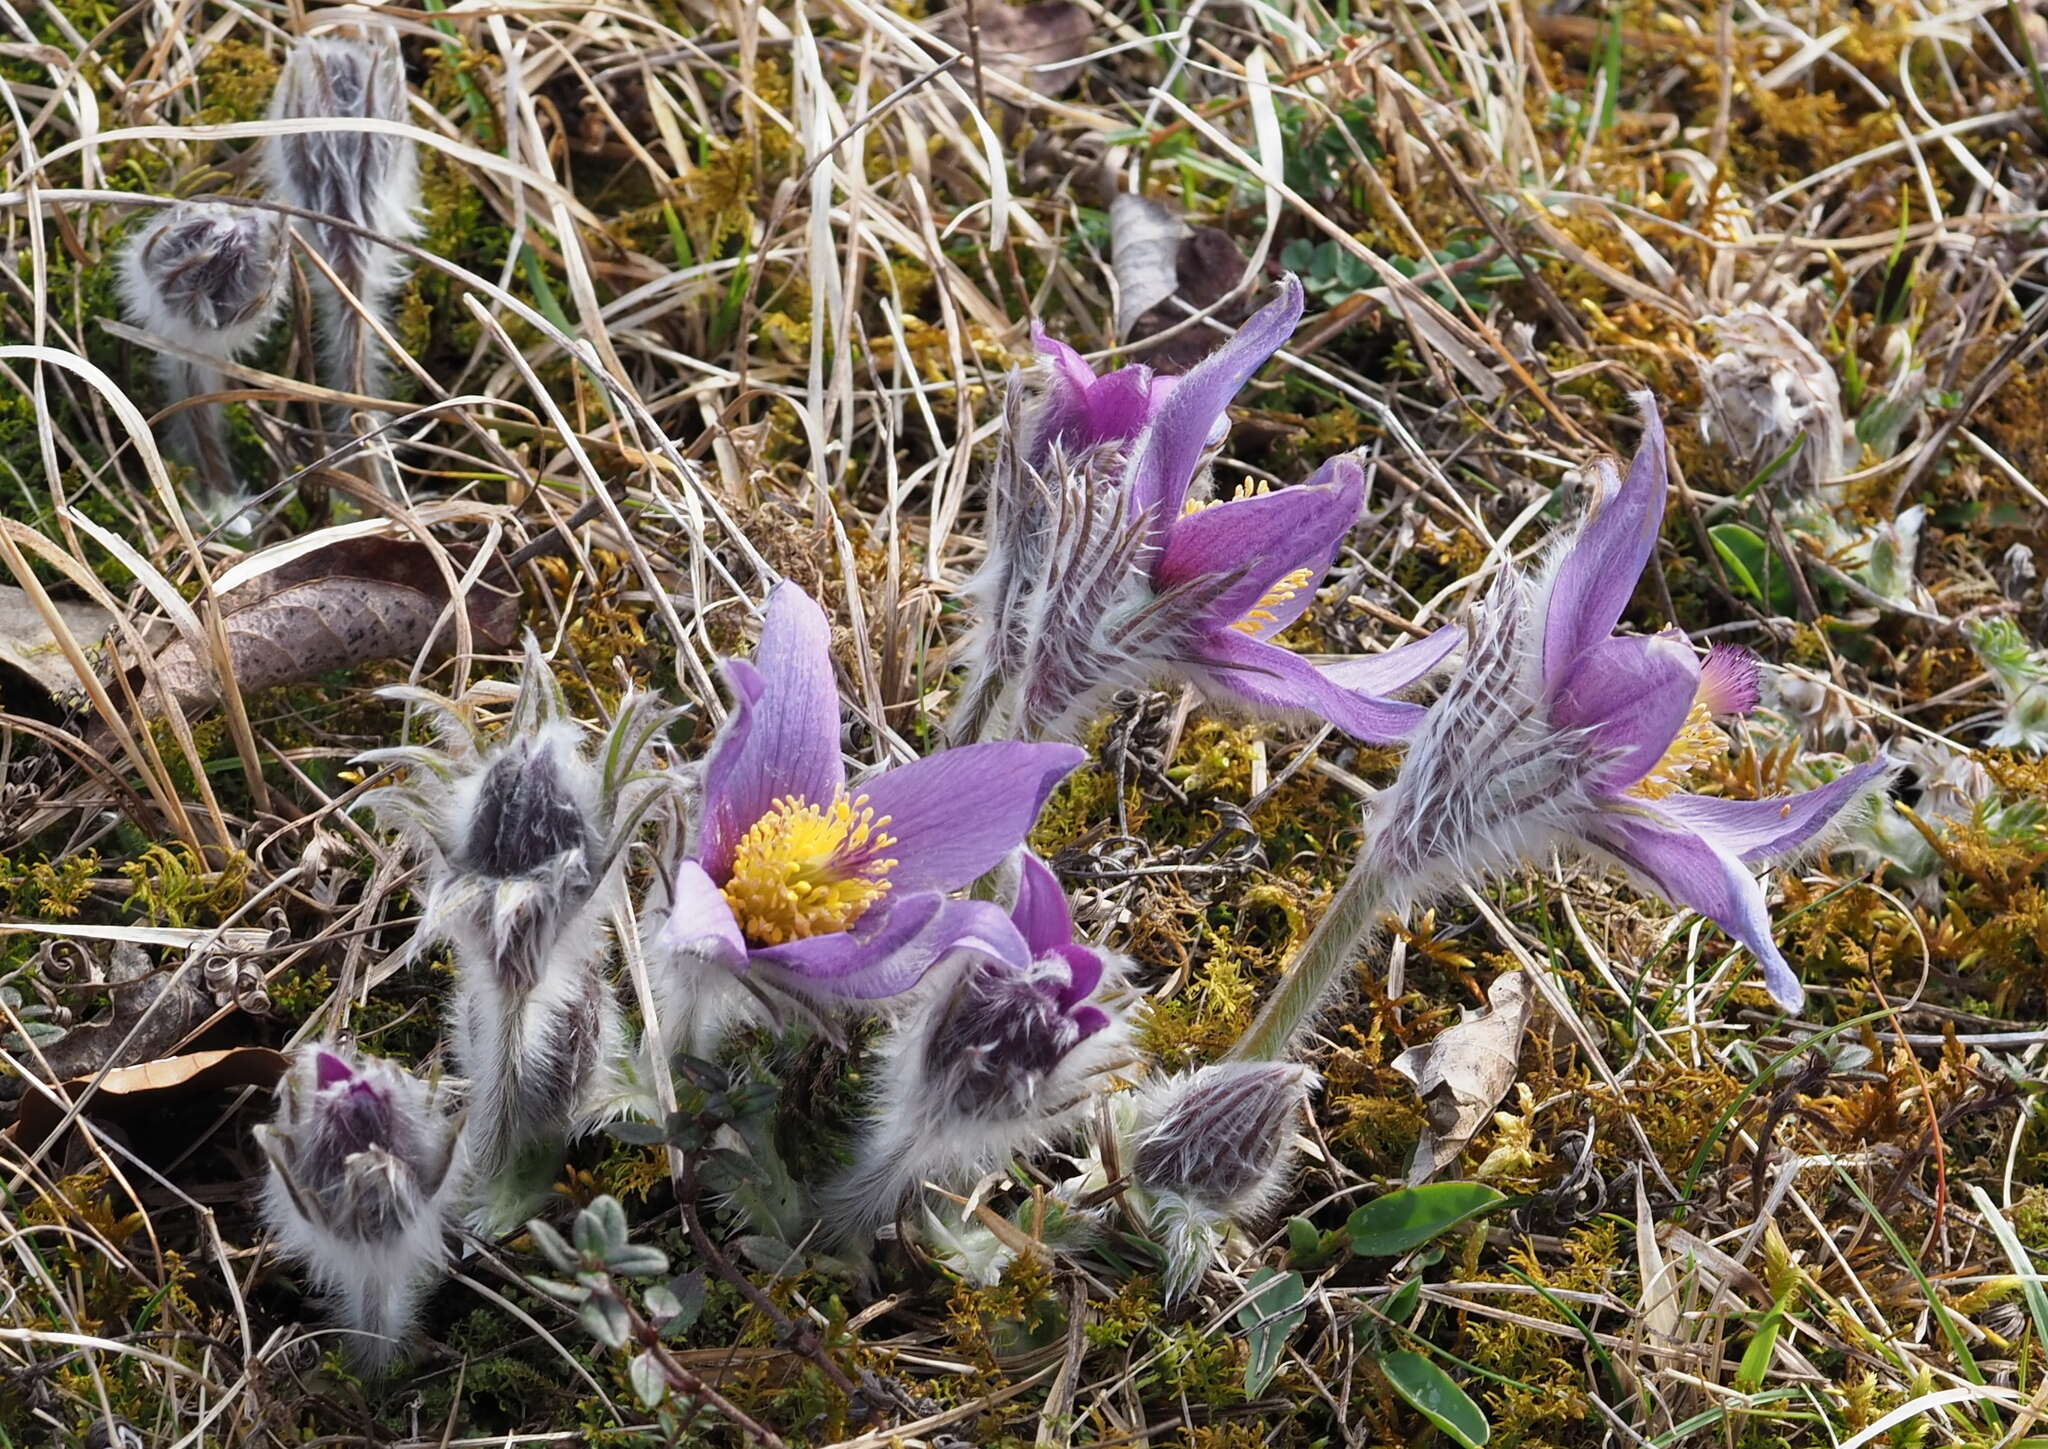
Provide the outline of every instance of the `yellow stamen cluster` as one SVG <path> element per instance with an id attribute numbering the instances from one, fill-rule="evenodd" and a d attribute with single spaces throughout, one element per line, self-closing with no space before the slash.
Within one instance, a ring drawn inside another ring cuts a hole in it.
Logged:
<path id="1" fill-rule="evenodd" d="M 1311 581 L 1311 569 L 1301 568 L 1291 571 L 1273 585 L 1247 614 L 1232 624 L 1233 629 L 1255 637 L 1267 626 L 1278 621 L 1277 610 L 1288 603 Z M 1217 499 L 1201 500 L 1190 498 L 1183 504 L 1182 517 L 1189 516 L 1224 502 L 1266 496 L 1270 491 L 1270 484 L 1264 480 L 1248 480 L 1238 484 L 1229 500 Z"/>
<path id="2" fill-rule="evenodd" d="M 759 945 L 778 945 L 849 928 L 891 888 L 886 875 L 898 862 L 881 854 L 897 842 L 883 830 L 891 817 L 876 817 L 863 795 L 849 800 L 842 794 L 824 809 L 797 797 L 781 797 L 749 830 L 735 850 L 730 878 L 721 890 L 748 940 Z"/>
<path id="3" fill-rule="evenodd" d="M 1650 772 L 1630 789 L 1629 793 L 1645 799 L 1660 799 L 1685 788 L 1688 776 L 1695 770 L 1725 756 L 1731 743 L 1727 734 L 1716 724 L 1704 703 L 1695 700 L 1684 724 L 1664 755 Z"/>

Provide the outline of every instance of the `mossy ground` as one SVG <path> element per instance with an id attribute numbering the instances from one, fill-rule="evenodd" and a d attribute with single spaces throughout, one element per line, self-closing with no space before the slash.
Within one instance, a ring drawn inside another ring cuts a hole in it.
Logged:
<path id="1" fill-rule="evenodd" d="M 1305 274 L 1313 300 L 1299 355 L 1245 394 L 1224 468 L 1290 482 L 1345 448 L 1372 460 L 1372 505 L 1292 645 L 1343 652 L 1456 617 L 1479 577 L 1574 514 L 1570 470 L 1634 440 L 1626 395 L 1647 384 L 1663 398 L 1682 484 L 1628 624 L 1738 642 L 1833 691 L 1828 717 L 1759 716 L 1705 783 L 1744 796 L 1791 787 L 1802 756 L 1933 739 L 1986 771 L 1989 802 L 1925 825 L 1925 867 L 1841 852 L 1777 877 L 1778 936 L 1815 995 L 1801 1024 L 1780 1020 L 1718 933 L 1591 870 L 1531 872 L 1398 925 L 1318 1040 L 1312 1159 L 1289 1195 L 1309 1234 L 1242 1244 L 1190 1303 L 1163 1305 L 1156 1253 L 1124 1219 L 1073 1258 L 1023 1256 L 990 1288 L 898 1247 L 860 1274 L 819 1256 L 763 1265 L 733 1204 L 706 1200 L 707 1224 L 771 1308 L 714 1270 L 679 1352 L 730 1401 L 793 1444 L 834 1442 L 943 1416 L 917 1443 L 1241 1446 L 1446 1442 L 1374 1366 L 1386 1347 L 1421 1347 L 1464 1383 L 1503 1446 L 1838 1443 L 1939 1390 L 1970 1390 L 1882 1431 L 1889 1445 L 2028 1443 L 2048 1321 L 1986 1211 L 2048 1256 L 2048 1149 L 2038 1124 L 2048 984 L 2048 779 L 2037 748 L 1988 748 L 2006 705 L 1957 623 L 2008 614 L 2042 646 L 2043 592 L 2012 560 L 2047 535 L 2039 234 L 2048 33 L 2030 8 L 1654 6 L 1553 14 L 1525 6 L 1110 6 L 1118 48 L 1050 104 L 965 62 L 939 79 L 911 40 L 925 9 L 637 4 L 407 19 L 406 60 L 426 152 L 422 249 L 395 317 L 409 485 L 479 505 L 442 534 L 509 553 L 604 488 L 624 515 L 523 566 L 524 611 L 589 719 L 645 686 L 686 707 L 673 741 L 694 758 L 720 718 L 714 659 L 747 646 L 745 599 L 787 575 L 826 604 L 864 758 L 938 740 L 1006 371 L 1029 360 L 1028 316 L 1092 349 L 1111 332 L 1109 188 L 1131 184 Z M 152 1444 L 737 1443 L 719 1414 L 640 1410 L 625 1368 L 523 1278 L 540 1264 L 526 1240 L 477 1246 L 426 1313 L 427 1353 L 403 1385 L 363 1384 L 331 1350 L 295 1277 L 266 1260 L 250 1209 L 262 1093 L 183 1096 L 35 1153 L 0 1143 L 0 1447 L 73 1442 L 102 1410 L 128 1417 Z M 351 803 L 357 751 L 393 742 L 402 714 L 372 692 L 410 673 L 388 661 L 249 696 L 240 726 L 152 727 L 164 789 L 225 829 L 182 840 L 126 759 L 91 767 L 10 706 L 0 725 L 0 918 L 34 926 L 256 927 L 269 1014 L 222 1011 L 181 1047 L 284 1043 L 344 1027 L 374 1051 L 438 1068 L 448 962 L 405 958 L 416 877 Z M 1144 1052 L 1172 1066 L 1225 1053 L 1351 864 L 1363 795 L 1391 780 L 1398 754 L 1132 694 L 1097 729 L 1034 839 L 1078 893 L 1083 927 L 1131 957 Z M 82 357 L 146 412 L 161 404 L 147 355 L 110 334 L 115 252 L 137 212 L 104 196 L 251 189 L 253 140 L 189 130 L 261 120 L 289 17 L 51 1 L 0 60 L 0 340 Z M 1393 1059 L 1457 1021 L 1502 970 L 1543 969 L 1571 1017 L 1540 1016 L 1509 1094 L 1458 1164 L 1520 1200 L 1389 1278 L 1385 1265 L 1294 1251 L 1403 1176 L 1425 1114 Z M 81 535 L 65 508 L 122 535 L 186 598 L 200 574 L 104 393 L 87 374 L 13 351 L 0 374 L 0 510 L 144 616 L 158 608 L 124 562 Z M 1711 433 L 1713 318 L 1748 301 L 1793 317 L 1835 387 L 1849 482 L 1828 505 L 1844 527 L 1926 507 L 1914 605 L 1856 593 L 1855 559 L 1808 546 L 1790 466 Z M 324 475 L 321 409 L 287 385 L 234 409 L 235 454 L 270 509 L 257 544 L 361 513 Z M 865 1053 L 758 1036 L 737 1048 L 741 1071 L 778 1087 L 768 1141 L 799 1179 L 831 1172 L 857 1108 Z M 557 1214 L 609 1193 L 678 1270 L 703 1270 L 662 1152 L 593 1137 L 563 1165 Z M 108 997 L 51 933 L 0 934 L 6 1009 L 83 1023 Z M 1291 1262 L 1311 1283 L 1307 1315 L 1270 1385 L 1245 1395 L 1244 1275 Z M 312 377 L 309 327 L 289 326 L 249 361 L 288 382 Z M 1730 568 L 1731 523 L 1798 574 L 1784 594 Z M 1269 232 L 1264 179 L 1243 166 L 1272 128 L 1288 193 Z M 1391 296 L 1332 231 L 1415 279 Z M 250 544 L 217 534 L 203 546 L 214 574 Z M 995 1201 L 1016 1208 L 1046 1184 L 1022 1172 Z"/>

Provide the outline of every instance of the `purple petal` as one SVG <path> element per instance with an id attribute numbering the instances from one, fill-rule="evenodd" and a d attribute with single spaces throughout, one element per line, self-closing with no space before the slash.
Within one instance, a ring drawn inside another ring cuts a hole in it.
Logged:
<path id="1" fill-rule="evenodd" d="M 996 742 L 957 747 L 889 770 L 857 787 L 896 842 L 889 851 L 899 863 L 888 874 L 894 890 L 905 893 L 958 890 L 996 866 L 1026 839 L 1052 789 L 1087 756 L 1072 745 Z"/>
<path id="2" fill-rule="evenodd" d="M 1024 855 L 1017 897 L 1010 913 L 1033 959 L 1073 942 L 1072 920 L 1066 897 L 1055 875 L 1040 858 L 1028 852 Z"/>
<path id="3" fill-rule="evenodd" d="M 315 1084 L 317 1089 L 324 1089 L 337 1083 L 349 1080 L 357 1074 L 345 1059 L 331 1052 L 319 1050 L 315 1058 Z"/>
<path id="4" fill-rule="evenodd" d="M 1658 810 L 1713 843 L 1715 847 L 1752 866 L 1766 864 L 1799 852 L 1825 833 L 1845 810 L 1852 808 L 1872 789 L 1880 787 L 1895 766 L 1884 758 L 1858 766 L 1823 786 L 1796 795 L 1755 801 L 1733 800 L 1679 793 L 1657 802 Z"/>
<path id="5" fill-rule="evenodd" d="M 1177 519 L 1209 439 L 1227 415 L 1228 406 L 1245 384 L 1291 335 L 1304 309 L 1301 283 L 1291 275 L 1284 279 L 1280 296 L 1249 319 L 1233 337 L 1179 380 L 1141 441 L 1128 475 L 1133 513 L 1149 510 L 1163 523 Z"/>
<path id="6" fill-rule="evenodd" d="M 1088 999 L 1099 986 L 1105 971 L 1105 964 L 1101 953 L 1093 948 L 1071 942 L 1054 948 L 1054 952 L 1067 964 L 1069 972 L 1069 984 L 1058 993 L 1059 1005 L 1070 1010 Z"/>
<path id="7" fill-rule="evenodd" d="M 1071 1014 L 1071 1018 L 1080 1032 L 1077 1041 L 1084 1040 L 1108 1027 L 1111 1019 L 1104 1011 L 1091 1005 L 1078 1007 Z"/>
<path id="8" fill-rule="evenodd" d="M 839 702 L 829 649 L 831 632 L 823 611 L 798 587 L 784 582 L 770 596 L 754 663 L 726 660 L 725 673 L 735 697 L 735 708 L 714 742 L 705 764 L 702 838 L 696 853 L 714 882 L 727 876 L 737 843 L 780 797 L 793 796 L 823 806 L 834 798 L 845 779 L 839 749 L 840 723 Z"/>
<path id="9" fill-rule="evenodd" d="M 933 965 L 954 949 L 971 949 L 1016 965 L 1029 959 L 1023 941 L 1007 914 L 991 902 L 947 899 L 933 892 L 888 899 L 871 909 L 850 931 L 821 935 L 753 952 L 752 963 L 781 971 L 793 985 L 822 995 L 853 1000 L 869 1000 L 896 995 L 915 985 Z"/>
<path id="10" fill-rule="evenodd" d="M 1654 398 L 1645 393 L 1637 395 L 1644 417 L 1644 435 L 1624 483 L 1599 503 L 1559 564 L 1550 589 L 1545 624 L 1543 663 L 1545 681 L 1557 681 L 1578 655 L 1612 634 L 1655 547 L 1667 489 L 1665 437 Z M 1599 469 L 1604 480 L 1613 477 L 1611 464 Z"/>
<path id="11" fill-rule="evenodd" d="M 1041 467 L 1055 442 L 1072 451 L 1135 438 L 1144 430 L 1169 388 L 1146 367 L 1134 366 L 1098 376 L 1076 350 L 1033 327 L 1037 350 L 1048 360 L 1048 387 L 1033 437 L 1034 463 Z"/>
<path id="12" fill-rule="evenodd" d="M 1391 695 L 1425 677 L 1465 641 L 1465 631 L 1460 625 L 1447 625 L 1422 638 L 1377 654 L 1356 656 L 1318 666 L 1326 678 L 1348 690 L 1374 696 Z"/>
<path id="13" fill-rule="evenodd" d="M 1710 713 L 1717 715 L 1747 715 L 1759 703 L 1759 662 L 1752 652 L 1738 645 L 1717 643 L 1710 647 L 1701 665 L 1698 699 Z"/>
<path id="14" fill-rule="evenodd" d="M 1565 676 L 1554 688 L 1547 706 L 1549 720 L 1556 728 L 1589 730 L 1596 747 L 1618 755 L 1602 772 L 1601 785 L 1614 791 L 1627 788 L 1655 768 L 1685 724 L 1698 690 L 1699 661 L 1680 635 L 1665 634 L 1648 637 L 1615 637 L 1602 640 L 1576 656 Z"/>
<path id="15" fill-rule="evenodd" d="M 1191 515 L 1167 520 L 1166 542 L 1153 567 L 1153 579 L 1160 591 L 1199 576 L 1242 572 L 1242 580 L 1217 598 L 1212 617 L 1226 627 L 1245 617 L 1276 582 L 1295 569 L 1309 569 L 1310 583 L 1272 611 L 1274 619 L 1262 622 L 1258 637 L 1269 637 L 1293 623 L 1313 602 L 1315 588 L 1362 509 L 1365 476 L 1354 457 L 1332 459 L 1310 482 L 1263 495 L 1218 503 Z"/>
<path id="16" fill-rule="evenodd" d="M 1763 891 L 1742 862 L 1679 822 L 1659 819 L 1650 806 L 1603 812 L 1590 834 L 1590 841 L 1672 903 L 1690 908 L 1712 921 L 1753 953 L 1763 967 L 1766 985 L 1774 1001 L 1787 1012 L 1797 1012 L 1804 1001 L 1804 989 L 1774 942 Z"/>
<path id="17" fill-rule="evenodd" d="M 1235 697 L 1266 713 L 1302 711 L 1325 720 L 1358 739 L 1379 744 L 1403 741 L 1425 714 L 1420 706 L 1369 696 L 1344 687 L 1286 649 L 1224 627 L 1201 636 L 1200 657 L 1184 662 L 1190 673 L 1215 694 Z"/>
<path id="18" fill-rule="evenodd" d="M 701 955 L 732 964 L 745 960 L 747 949 L 743 933 L 724 895 L 698 861 L 687 858 L 680 863 L 673 886 L 668 918 L 660 934 L 660 943 L 674 952 Z"/>

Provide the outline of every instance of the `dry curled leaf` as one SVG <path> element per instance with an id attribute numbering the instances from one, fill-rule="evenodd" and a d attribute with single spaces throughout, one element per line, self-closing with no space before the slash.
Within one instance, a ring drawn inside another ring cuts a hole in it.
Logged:
<path id="1" fill-rule="evenodd" d="M 1406 1051 L 1394 1060 L 1391 1067 L 1414 1083 L 1423 1102 L 1426 1120 L 1409 1176 L 1410 1185 L 1426 1182 L 1457 1156 L 1515 1080 L 1522 1038 L 1532 1016 L 1534 1003 L 1527 973 L 1518 971 L 1500 975 L 1488 990 L 1489 1010 L 1467 1011 L 1461 1021 L 1440 1033 L 1434 1040 Z"/>
<path id="2" fill-rule="evenodd" d="M 304 681 L 374 660 L 414 657 L 432 641 L 440 649 L 452 648 L 456 635 L 452 623 L 441 622 L 449 604 L 448 583 L 429 546 L 414 540 L 363 534 L 344 526 L 330 540 L 313 536 L 245 561 L 220 577 L 220 605 L 235 679 L 245 693 Z M 217 707 L 223 697 L 212 659 L 196 639 L 180 637 L 161 650 L 147 667 L 130 671 L 130 684 L 148 718 L 163 713 L 162 693 L 168 693 L 188 717 Z M 507 649 L 516 637 L 520 599 L 501 572 L 487 574 L 468 590 L 464 605 L 478 647 Z M 112 740 L 103 723 L 88 736 L 88 742 L 103 750 Z M 468 565 L 465 551 L 453 546 L 448 551 L 458 572 Z"/>

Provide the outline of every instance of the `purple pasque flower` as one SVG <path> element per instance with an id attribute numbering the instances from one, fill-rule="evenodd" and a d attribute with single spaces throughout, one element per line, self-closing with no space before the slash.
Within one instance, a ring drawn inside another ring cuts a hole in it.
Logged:
<path id="1" fill-rule="evenodd" d="M 840 753 L 840 709 L 824 612 L 801 590 L 785 582 L 771 595 L 754 661 L 727 660 L 724 669 L 736 702 L 703 767 L 701 814 L 692 852 L 678 865 L 659 942 L 673 954 L 681 977 L 726 968 L 805 996 L 857 1000 L 892 996 L 911 988 L 945 953 L 1014 931 L 1006 914 L 991 902 L 949 898 L 1002 862 L 1025 840 L 1054 786 L 1085 757 L 1068 745 L 1005 743 L 965 746 L 885 770 L 849 788 Z M 673 1040 L 694 1006 L 671 984 L 667 1031 Z"/>
<path id="2" fill-rule="evenodd" d="M 458 1188 L 456 1120 L 446 1112 L 440 1090 L 388 1061 L 322 1045 L 299 1051 L 281 1086 L 276 1118 L 255 1132 L 269 1166 L 262 1206 L 265 1222 L 282 1255 L 303 1264 L 344 1328 L 355 1334 L 350 1350 L 366 1366 L 384 1366 L 400 1353 L 416 1307 L 442 1263 L 444 1227 L 452 1197 Z"/>
<path id="3" fill-rule="evenodd" d="M 955 736 L 1071 737 L 1114 690 L 1170 677 L 1194 683 L 1213 700 L 1267 715 L 1308 714 L 1366 740 L 1398 741 L 1421 720 L 1421 707 L 1383 698 L 1426 675 L 1459 641 L 1453 629 L 1379 655 L 1321 669 L 1271 641 L 1303 614 L 1364 503 L 1364 474 L 1355 457 L 1332 459 L 1306 483 L 1270 492 L 1241 489 L 1228 500 L 1202 500 L 1205 454 L 1226 432 L 1229 402 L 1291 334 L 1302 313 L 1302 286 L 1288 276 L 1279 295 L 1217 351 L 1180 379 L 1158 377 L 1142 366 L 1096 376 L 1072 349 L 1040 337 L 1049 361 L 1041 386 L 1011 388 L 1005 441 L 991 482 L 988 554 L 969 587 L 978 622 L 967 649 L 967 678 L 950 727 Z"/>
<path id="4" fill-rule="evenodd" d="M 1099 1075 L 1119 1059 L 1125 1046 L 1121 1021 L 1094 1001 L 1123 974 L 1121 959 L 1076 939 L 1066 897 L 1048 866 L 1027 853 L 1007 929 L 987 929 L 976 947 L 956 952 L 933 973 L 936 987 L 880 1048 L 879 1089 L 852 1166 L 828 1192 L 827 1222 L 841 1239 L 861 1234 L 888 1220 L 916 1184 L 931 1179 L 961 1185 L 1066 1128 L 1085 1110 Z"/>
<path id="5" fill-rule="evenodd" d="M 1726 749 L 1711 715 L 1745 711 L 1756 703 L 1755 664 L 1745 651 L 1717 648 L 1702 661 L 1677 629 L 1650 636 L 1616 636 L 1613 632 L 1655 547 L 1667 490 L 1664 435 L 1654 400 L 1644 393 L 1644 438 L 1624 481 L 1609 464 L 1596 470 L 1603 486 L 1593 514 L 1533 579 L 1503 575 L 1482 609 L 1464 665 L 1417 730 L 1399 776 L 1375 810 L 1365 858 L 1396 905 L 1457 878 L 1475 878 L 1564 845 L 1616 862 L 1663 897 L 1712 919 L 1758 958 L 1774 1001 L 1793 1011 L 1804 999 L 1799 980 L 1776 946 L 1756 869 L 1782 862 L 1815 844 L 1844 813 L 1884 781 L 1892 766 L 1880 758 L 1817 789 L 1787 797 L 1747 802 L 1688 793 L 1679 788 L 1691 767 Z"/>

